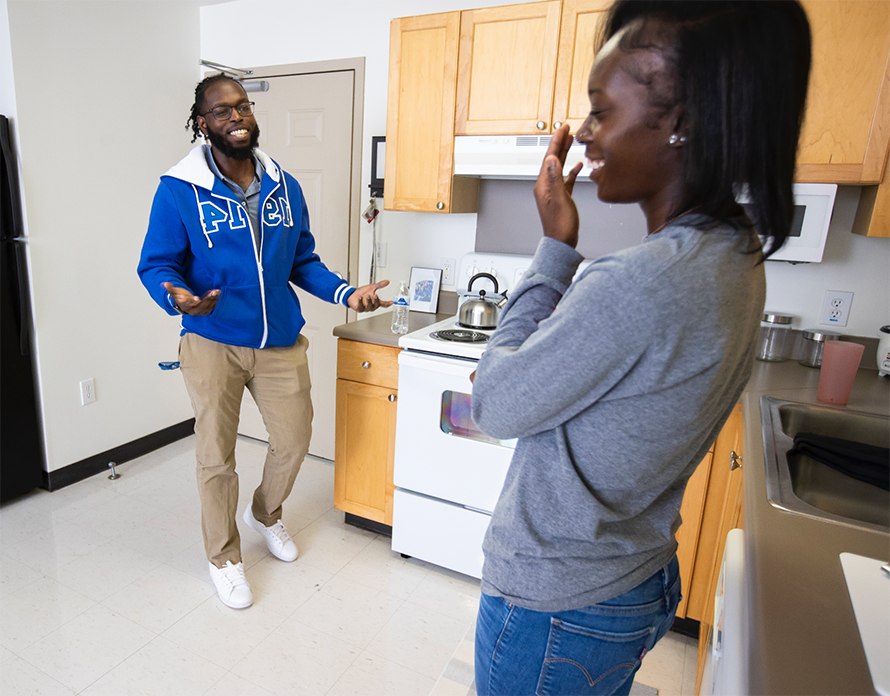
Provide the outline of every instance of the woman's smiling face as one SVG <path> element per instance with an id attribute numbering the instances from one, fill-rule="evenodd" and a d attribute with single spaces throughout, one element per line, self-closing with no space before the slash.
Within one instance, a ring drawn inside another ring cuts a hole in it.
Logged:
<path id="1" fill-rule="evenodd" d="M 679 201 L 682 190 L 682 147 L 669 145 L 669 137 L 680 129 L 682 107 L 664 105 L 665 95 L 674 95 L 673 74 L 661 52 L 654 49 L 623 50 L 618 44 L 623 32 L 619 32 L 599 52 L 591 70 L 588 86 L 592 111 L 574 137 L 586 145 L 586 155 L 593 168 L 590 178 L 598 184 L 598 197 L 607 203 L 639 203 L 647 215 L 663 209 L 666 216 Z"/>

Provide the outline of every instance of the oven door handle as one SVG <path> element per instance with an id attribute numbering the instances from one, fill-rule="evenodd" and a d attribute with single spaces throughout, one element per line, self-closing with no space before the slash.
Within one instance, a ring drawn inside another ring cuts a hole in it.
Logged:
<path id="1" fill-rule="evenodd" d="M 477 361 L 459 359 L 427 354 L 418 354 L 404 350 L 399 353 L 398 362 L 400 366 L 417 368 L 443 374 L 468 378 L 478 365 Z"/>

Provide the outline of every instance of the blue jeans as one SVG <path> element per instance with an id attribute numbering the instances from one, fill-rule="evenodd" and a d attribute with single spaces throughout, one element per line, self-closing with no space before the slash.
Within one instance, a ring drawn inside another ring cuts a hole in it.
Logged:
<path id="1" fill-rule="evenodd" d="M 680 598 L 679 566 L 676 555 L 669 564 L 633 589 L 612 599 L 578 610 L 550 613 L 523 609 L 498 598 L 482 594 L 477 622 L 475 644 L 475 675 L 477 696 L 627 695 L 643 657 L 671 627 Z"/>

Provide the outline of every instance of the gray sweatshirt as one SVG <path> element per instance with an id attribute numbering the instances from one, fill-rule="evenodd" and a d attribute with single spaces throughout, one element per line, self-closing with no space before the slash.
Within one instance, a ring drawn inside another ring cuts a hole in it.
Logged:
<path id="1" fill-rule="evenodd" d="M 728 418 L 751 373 L 756 339 L 765 296 L 765 276 L 758 254 L 745 254 L 756 237 L 690 214 L 631 249 L 597 259 L 571 283 L 582 257 L 568 245 L 546 238 L 541 241 L 531 267 L 500 314 L 499 325 L 479 363 L 472 396 L 474 422 L 485 432 L 500 439 L 518 438 L 517 446 L 485 539 L 482 591 L 529 609 L 552 612 L 581 608 L 626 593 L 669 562 L 675 552 L 680 507 L 686 484 Z M 711 222 L 706 231 L 689 225 Z"/>

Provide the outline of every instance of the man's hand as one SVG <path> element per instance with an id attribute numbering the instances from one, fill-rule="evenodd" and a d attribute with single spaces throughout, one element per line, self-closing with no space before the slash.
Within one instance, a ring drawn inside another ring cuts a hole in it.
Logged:
<path id="1" fill-rule="evenodd" d="M 577 209 L 571 196 L 576 178 L 583 165 L 579 162 L 564 180 L 562 174 L 565 160 L 572 142 L 567 124 L 559 128 L 553 135 L 534 189 L 534 193 L 545 236 L 556 239 L 576 248 L 578 240 L 579 219 Z"/>
<path id="2" fill-rule="evenodd" d="M 380 307 L 388 307 L 392 305 L 393 301 L 388 301 L 380 300 L 376 293 L 378 289 L 385 287 L 389 284 L 390 280 L 382 280 L 382 281 L 357 288 L 347 299 L 347 305 L 352 309 L 358 312 L 372 311 Z"/>
<path id="3" fill-rule="evenodd" d="M 206 315 L 213 311 L 218 299 L 220 293 L 220 289 L 214 289 L 207 292 L 201 297 L 196 296 L 186 289 L 173 286 L 170 282 L 161 283 L 171 296 L 176 305 L 186 314 L 195 315 Z"/>

